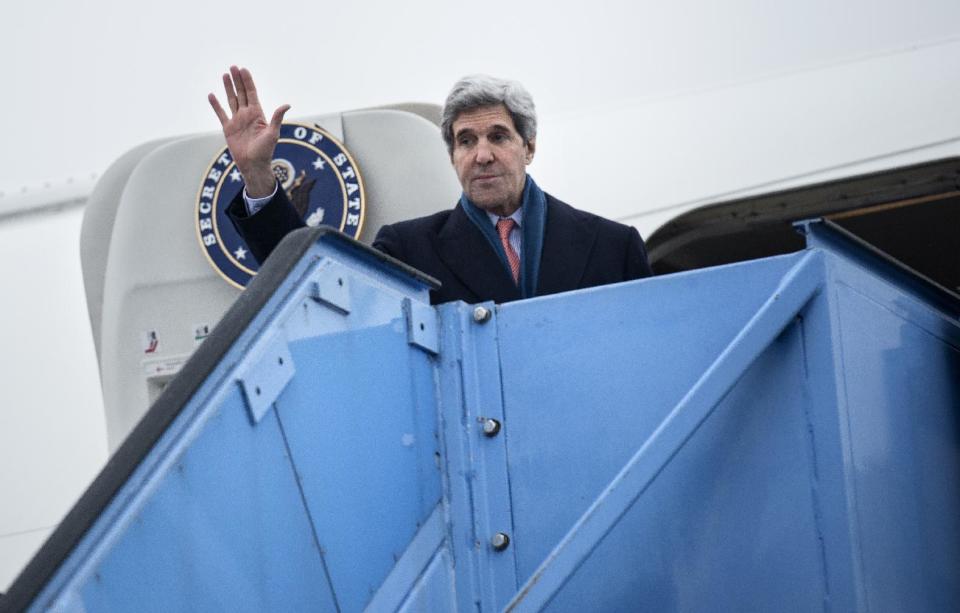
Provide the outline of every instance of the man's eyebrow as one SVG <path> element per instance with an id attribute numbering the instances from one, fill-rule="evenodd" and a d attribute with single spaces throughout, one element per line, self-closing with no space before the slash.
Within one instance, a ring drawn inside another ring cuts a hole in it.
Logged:
<path id="1" fill-rule="evenodd" d="M 490 126 L 487 130 L 487 132 L 503 131 L 510 132 L 510 127 L 503 123 L 497 123 Z M 469 127 L 465 127 L 457 131 L 453 138 L 458 138 L 465 134 L 474 134 L 475 130 Z"/>

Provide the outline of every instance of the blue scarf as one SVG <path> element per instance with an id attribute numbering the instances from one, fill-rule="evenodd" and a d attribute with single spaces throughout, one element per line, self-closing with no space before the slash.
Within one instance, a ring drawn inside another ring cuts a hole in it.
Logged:
<path id="1" fill-rule="evenodd" d="M 537 185 L 531 177 L 527 174 L 521 202 L 523 210 L 522 233 L 522 257 L 519 284 L 522 298 L 534 297 L 536 292 L 547 211 L 545 194 Z M 481 232 L 500 259 L 508 274 L 512 274 L 500 238 L 485 211 L 479 208 L 468 199 L 466 195 L 462 193 L 460 203 L 468 217 Z"/>

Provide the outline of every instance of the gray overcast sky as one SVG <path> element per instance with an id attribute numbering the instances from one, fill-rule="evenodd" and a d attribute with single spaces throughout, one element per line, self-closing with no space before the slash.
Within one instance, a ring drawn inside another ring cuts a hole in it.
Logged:
<path id="1" fill-rule="evenodd" d="M 492 1 L 479 5 L 433 0 L 403 3 L 386 1 L 334 2 L 295 0 L 275 5 L 244 0 L 232 2 L 143 2 L 54 0 L 47 2 L 4 2 L 0 10 L 0 73 L 4 78 L 0 134 L 0 191 L 10 195 L 22 187 L 100 172 L 125 150 L 152 138 L 217 129 L 204 98 L 219 85 L 218 75 L 231 61 L 251 67 L 268 105 L 293 104 L 290 117 L 409 100 L 440 102 L 455 78 L 473 71 L 518 78 L 530 88 L 544 116 L 620 100 L 633 100 L 720 85 L 872 54 L 957 36 L 960 4 L 954 0 L 928 0 L 914 4 L 891 0 L 812 0 L 802 3 L 737 0 L 722 3 L 607 1 L 580 3 Z"/>

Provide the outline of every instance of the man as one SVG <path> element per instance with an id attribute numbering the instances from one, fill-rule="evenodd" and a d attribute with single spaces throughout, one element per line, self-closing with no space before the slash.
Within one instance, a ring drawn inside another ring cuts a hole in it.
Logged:
<path id="1" fill-rule="evenodd" d="M 646 277 L 652 274 L 641 237 L 633 228 L 575 209 L 543 192 L 525 172 L 536 150 L 536 116 L 532 98 L 519 83 L 475 75 L 455 84 L 443 108 L 441 130 L 464 193 L 454 209 L 382 227 L 372 246 L 440 280 L 443 286 L 431 293 L 432 304 L 460 300 L 470 303 L 492 300 L 498 303 Z M 282 120 L 290 105 L 279 106 L 267 124 L 249 70 L 233 67 L 222 77 L 231 114 L 229 118 L 213 93 L 208 98 L 222 125 L 228 147 L 245 181 L 245 190 L 228 208 L 228 214 L 260 262 L 288 231 L 304 225 L 271 172 L 270 164 Z"/>

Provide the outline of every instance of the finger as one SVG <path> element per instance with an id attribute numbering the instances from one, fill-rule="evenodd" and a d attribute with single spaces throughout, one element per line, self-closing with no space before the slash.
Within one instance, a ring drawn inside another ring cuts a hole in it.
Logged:
<path id="1" fill-rule="evenodd" d="M 225 72 L 222 76 L 224 87 L 228 104 L 233 114 L 236 114 L 238 107 L 238 102 L 237 98 L 230 75 Z"/>
<path id="2" fill-rule="evenodd" d="M 208 100 L 210 104 L 217 116 L 221 124 L 221 126 L 225 126 L 228 121 L 228 118 L 224 110 L 216 97 L 212 92 L 208 96 Z"/>
<path id="3" fill-rule="evenodd" d="M 231 66 L 230 70 L 236 90 L 238 102 L 241 107 L 247 105 L 247 96 L 244 84 L 238 66 Z"/>
<path id="4" fill-rule="evenodd" d="M 258 105 L 259 103 L 257 92 L 251 74 L 248 69 L 241 67 L 240 74 L 245 91 L 248 103 L 252 105 Z"/>
<path id="5" fill-rule="evenodd" d="M 285 104 L 275 110 L 271 119 L 270 125 L 275 130 L 279 131 L 283 118 L 286 112 L 291 108 L 290 105 Z"/>

